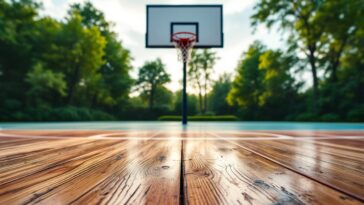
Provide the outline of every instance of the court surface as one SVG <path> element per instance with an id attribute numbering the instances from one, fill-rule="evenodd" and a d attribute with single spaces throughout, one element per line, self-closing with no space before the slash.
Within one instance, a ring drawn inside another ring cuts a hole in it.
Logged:
<path id="1" fill-rule="evenodd" d="M 276 130 L 225 130 L 219 131 L 206 129 L 184 130 L 55 130 L 16 130 L 6 129 L 0 131 L 0 204 L 364 204 L 364 131 L 339 130 L 335 131 L 291 130 L 282 131 Z"/>

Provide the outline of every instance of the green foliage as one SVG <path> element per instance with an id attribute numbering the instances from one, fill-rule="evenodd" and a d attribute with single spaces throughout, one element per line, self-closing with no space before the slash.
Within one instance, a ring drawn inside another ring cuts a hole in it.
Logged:
<path id="1" fill-rule="evenodd" d="M 247 52 L 245 53 L 243 58 L 240 62 L 237 69 L 237 74 L 233 82 L 232 88 L 229 93 L 227 98 L 230 105 L 235 105 L 243 108 L 245 111 L 244 117 L 252 119 L 256 119 L 259 114 L 259 98 L 263 93 L 264 89 L 263 84 L 263 72 L 259 68 L 260 61 L 259 60 L 261 56 L 265 50 L 265 47 L 259 42 L 254 42 L 249 48 Z"/>
<path id="2" fill-rule="evenodd" d="M 235 116 L 231 115 L 225 115 L 227 116 L 220 115 L 222 116 L 188 116 L 188 120 L 191 121 L 239 121 L 239 118 Z M 162 116 L 157 119 L 160 121 L 181 121 L 181 116 Z"/>
<path id="3" fill-rule="evenodd" d="M 165 67 L 161 60 L 159 59 L 158 59 L 154 61 L 146 62 L 140 69 L 139 68 L 138 79 L 136 83 L 143 95 L 148 97 L 149 104 L 149 108 L 152 109 L 154 108 L 155 99 L 156 95 L 157 89 L 167 83 L 170 82 L 170 75 L 166 72 Z"/>
<path id="4" fill-rule="evenodd" d="M 101 121 L 107 121 L 116 120 L 115 117 L 107 113 L 97 110 L 92 110 L 87 108 L 81 107 L 75 107 L 71 106 L 67 107 L 56 107 L 40 106 L 35 107 L 29 107 L 23 110 L 10 113 L 7 118 L 2 118 L 2 120 L 11 121 L 96 121 L 94 120 Z"/>
<path id="5" fill-rule="evenodd" d="M 322 52 L 324 44 L 320 44 L 325 38 L 323 31 L 324 27 L 320 23 L 319 18 L 321 11 L 323 1 L 307 1 L 305 0 L 301 1 L 279 0 L 262 0 L 254 7 L 256 12 L 252 17 L 252 25 L 255 26 L 259 24 L 264 24 L 269 28 L 276 24 L 280 29 L 289 33 L 289 37 L 287 39 L 288 46 L 290 51 L 299 51 L 305 53 L 305 59 L 301 59 L 305 67 L 308 62 L 311 70 L 313 83 L 313 94 L 311 102 L 313 103 L 312 107 L 314 112 L 317 112 L 318 107 L 317 103 L 319 84 L 318 69 L 320 68 L 318 64 L 320 60 L 319 54 Z"/>
<path id="6" fill-rule="evenodd" d="M 315 115 L 325 112 L 328 97 L 335 102 L 339 99 L 334 96 L 327 96 L 328 89 L 320 87 L 321 83 L 328 84 L 326 81 L 338 85 L 340 76 L 340 71 L 346 58 L 359 54 L 359 49 L 363 47 L 360 43 L 363 36 L 361 34 L 364 28 L 364 4 L 360 1 L 352 1 L 340 0 L 330 1 L 326 0 L 320 1 L 312 1 L 304 0 L 300 1 L 280 0 L 259 0 L 255 7 L 255 12 L 252 18 L 252 25 L 256 27 L 260 24 L 263 24 L 270 28 L 274 25 L 280 30 L 289 34 L 286 40 L 289 47 L 288 52 L 293 51 L 301 53 L 298 66 L 305 70 L 309 65 L 312 76 L 313 86 L 311 98 L 307 107 L 311 108 L 310 112 L 315 113 Z M 319 71 L 326 71 L 324 76 L 318 75 Z M 330 88 L 335 86 L 328 85 Z"/>
<path id="7" fill-rule="evenodd" d="M 320 121 L 329 122 L 335 122 L 340 121 L 340 116 L 338 114 L 332 113 L 328 113 L 323 115 L 322 115 L 320 119 L 322 120 Z"/>
<path id="8" fill-rule="evenodd" d="M 191 59 L 189 62 L 189 67 L 188 74 L 189 80 L 193 88 L 198 90 L 199 108 L 199 113 L 204 113 L 207 111 L 208 99 L 208 94 L 210 87 L 211 81 L 212 81 L 211 77 L 213 70 L 213 68 L 218 58 L 215 53 L 207 49 L 203 49 L 205 50 L 199 51 L 193 50 L 191 54 Z"/>
<path id="9" fill-rule="evenodd" d="M 347 115 L 347 119 L 350 121 L 359 122 L 363 122 L 364 120 L 364 105 L 362 105 L 350 111 Z"/>
<path id="10" fill-rule="evenodd" d="M 63 55 L 59 58 L 61 64 L 59 67 L 64 71 L 68 86 L 68 104 L 74 104 L 76 95 L 84 97 L 85 101 L 94 99 L 99 100 L 104 96 L 99 97 L 97 92 L 101 81 L 101 75 L 98 71 L 104 62 L 102 58 L 104 54 L 105 39 L 97 28 L 93 27 L 89 29 L 82 26 L 82 17 L 76 13 L 72 13 L 69 17 L 61 33 L 62 39 L 62 47 L 58 48 Z M 77 103 L 82 104 L 82 101 Z"/>
<path id="11" fill-rule="evenodd" d="M 26 77 L 26 82 L 28 82 L 31 86 L 30 91 L 29 89 L 28 94 L 32 97 L 38 98 L 44 96 L 46 96 L 54 92 L 60 95 L 61 96 L 65 96 L 66 94 L 66 83 L 64 80 L 64 74 L 62 73 L 55 73 L 51 70 L 45 70 L 41 64 L 36 64 L 33 69 L 29 72 L 28 73 Z"/>
<path id="12" fill-rule="evenodd" d="M 228 96 L 228 102 L 232 105 L 240 106 L 241 115 L 244 119 L 259 120 L 257 119 L 274 120 L 284 119 L 289 115 L 296 112 L 298 100 L 298 90 L 300 85 L 295 83 L 295 81 L 290 72 L 292 67 L 295 63 L 295 59 L 290 56 L 286 56 L 280 51 L 268 50 L 259 42 L 255 42 L 248 50 L 238 67 L 238 73 L 233 82 L 232 88 Z"/>
<path id="13" fill-rule="evenodd" d="M 105 121 L 116 120 L 114 119 L 116 118 L 111 115 L 101 111 L 95 110 L 91 110 L 87 108 L 78 107 L 74 107 L 70 106 L 70 107 L 57 108 L 52 111 L 53 115 L 53 116 L 56 120 L 57 121 L 93 121 L 91 120 Z"/>
<path id="14" fill-rule="evenodd" d="M 102 76 L 101 82 L 98 84 L 98 88 L 101 90 L 102 94 L 98 99 L 109 99 L 104 103 L 100 102 L 97 104 L 105 104 L 109 106 L 119 106 L 125 104 L 128 98 L 128 94 L 133 82 L 128 72 L 132 69 L 130 52 L 122 46 L 122 42 L 117 39 L 117 34 L 112 31 L 112 23 L 106 21 L 104 14 L 93 6 L 89 1 L 84 4 L 73 4 L 71 7 L 70 13 L 77 13 L 82 16 L 82 24 L 88 28 L 96 27 L 100 30 L 101 34 L 106 40 L 106 44 L 104 50 L 105 55 L 103 57 L 104 64 L 100 67 L 100 72 Z"/>
<path id="15" fill-rule="evenodd" d="M 231 114 L 235 113 L 233 107 L 228 104 L 227 100 L 227 96 L 232 87 L 232 84 L 231 75 L 230 75 L 226 73 L 222 75 L 221 75 L 217 81 L 215 81 L 212 87 L 209 98 L 210 106 L 209 106 L 212 111 L 216 114 L 219 115 L 227 114 Z"/>
<path id="16" fill-rule="evenodd" d="M 7 1 L 0 0 L 0 85 L 1 89 L 0 98 L 5 100 L 0 102 L 0 112 L 2 120 L 76 119 L 81 121 L 83 116 L 87 120 L 96 116 L 107 119 L 104 114 L 95 111 L 102 110 L 113 113 L 122 109 L 128 98 L 130 88 L 133 82 L 129 74 L 131 67 L 130 63 L 131 59 L 129 51 L 122 46 L 121 42 L 117 40 L 116 33 L 112 31 L 112 24 L 105 20 L 103 13 L 95 8 L 90 2 L 72 5 L 65 19 L 61 20 L 56 20 L 49 17 L 38 16 L 39 5 L 31 0 Z M 45 108 L 53 110 L 60 109 L 59 111 L 65 113 L 76 112 L 74 117 L 69 114 L 60 116 L 69 116 L 63 118 L 39 116 L 39 113 L 50 113 Z M 15 111 L 10 104 L 19 104 L 14 102 L 21 102 Z M 90 114 L 85 109 L 92 110 L 96 110 Z M 77 111 L 77 107 L 83 108 Z M 28 115 L 31 111 L 32 115 Z"/>
<path id="17" fill-rule="evenodd" d="M 157 119 L 160 121 L 181 121 L 182 119 L 182 117 L 178 115 L 179 116 L 161 116 Z"/>
<path id="18" fill-rule="evenodd" d="M 161 87 L 157 87 L 155 95 L 155 103 L 157 107 L 163 108 L 170 111 L 173 109 L 173 101 L 174 96 L 173 92 L 163 86 L 159 86 Z"/>
<path id="19" fill-rule="evenodd" d="M 317 118 L 318 120 L 318 116 L 312 113 L 306 112 L 308 113 L 301 113 L 296 116 L 295 120 L 298 121 L 318 121 Z"/>
<path id="20" fill-rule="evenodd" d="M 187 101 L 187 107 L 188 107 L 187 111 L 188 115 L 196 115 L 198 112 L 197 103 L 198 105 L 198 100 L 197 96 L 190 94 L 188 94 Z M 182 113 L 182 91 L 180 90 L 175 93 L 174 111 L 175 114 L 177 114 L 181 115 Z"/>
<path id="21" fill-rule="evenodd" d="M 259 105 L 266 105 L 269 101 L 280 100 L 286 98 L 293 98 L 297 91 L 297 86 L 295 86 L 295 82 L 294 78 L 290 75 L 290 70 L 295 63 L 295 61 L 290 57 L 283 56 L 283 52 L 279 51 L 268 50 L 260 56 L 259 62 L 260 60 L 259 68 L 264 74 L 263 78 L 262 83 L 264 87 L 264 91 L 259 99 Z"/>
<path id="22" fill-rule="evenodd" d="M 38 4 L 28 0 L 8 1 L 1 0 L 0 3 L 0 89 L 1 87 L 0 99 L 5 99 L 9 98 L 16 99 L 23 101 L 25 100 L 24 92 L 27 88 L 27 85 L 24 80 L 26 74 L 31 67 L 33 54 L 31 53 L 33 42 L 33 37 L 36 32 L 35 25 L 36 24 L 37 10 L 40 6 Z"/>
<path id="23" fill-rule="evenodd" d="M 66 17 L 60 20 L 39 15 L 40 4 L 33 0 L 0 0 L 0 121 L 35 121 L 126 120 L 155 120 L 162 115 L 177 115 L 181 113 L 181 92 L 172 93 L 164 85 L 170 81 L 170 77 L 160 59 L 146 63 L 139 70 L 139 76 L 135 83 L 130 76 L 132 58 L 129 50 L 125 48 L 113 29 L 113 23 L 106 20 L 104 13 L 97 9 L 89 2 L 71 5 Z M 193 116 L 189 120 L 223 120 L 213 115 L 235 114 L 245 120 L 288 120 L 311 121 L 364 121 L 364 4 L 360 1 L 337 0 L 333 1 L 323 0 L 318 1 L 258 0 L 252 18 L 252 26 L 265 25 L 269 28 L 276 28 L 282 32 L 288 46 L 286 50 L 273 50 L 266 47 L 259 42 L 254 42 L 240 59 L 232 82 L 229 76 L 223 75 L 216 81 L 212 81 L 213 67 L 217 60 L 216 54 L 210 50 L 193 51 L 188 72 L 189 82 L 198 93 L 188 96 L 188 112 L 190 116 L 198 114 L 204 116 Z M 311 72 L 313 87 L 306 89 L 297 77 L 307 71 Z M 139 88 L 140 96 L 128 98 L 133 84 Z M 224 118 L 234 120 L 233 116 Z M 176 120 L 181 118 L 171 117 Z"/>
<path id="24" fill-rule="evenodd" d="M 295 80 L 291 74 L 291 69 L 295 63 L 295 59 L 290 56 L 286 56 L 280 51 L 267 50 L 260 58 L 259 68 L 263 73 L 264 76 L 262 82 L 263 88 L 264 90 L 259 98 L 259 104 L 260 108 L 266 116 L 266 120 L 275 120 L 284 119 L 284 117 L 296 112 L 299 101 L 298 91 L 301 84 L 297 84 Z"/>

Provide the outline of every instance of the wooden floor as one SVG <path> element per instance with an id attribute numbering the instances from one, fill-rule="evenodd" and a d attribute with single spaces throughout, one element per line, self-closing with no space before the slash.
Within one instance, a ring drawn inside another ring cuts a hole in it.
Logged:
<path id="1" fill-rule="evenodd" d="M 219 132 L 197 131 L 166 131 L 162 132 L 150 131 L 137 132 L 133 131 L 7 131 L 1 130 L 0 135 L 0 204 L 160 204 L 289 204 L 364 204 L 364 132 L 358 132 L 262 131 L 235 131 Z"/>

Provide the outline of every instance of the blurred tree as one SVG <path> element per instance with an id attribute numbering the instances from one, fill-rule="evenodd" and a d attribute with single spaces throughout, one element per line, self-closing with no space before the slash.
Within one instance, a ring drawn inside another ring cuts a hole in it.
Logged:
<path id="1" fill-rule="evenodd" d="M 152 109 L 154 108 L 155 98 L 156 92 L 158 88 L 169 82 L 170 82 L 170 75 L 165 71 L 165 67 L 161 60 L 158 58 L 157 60 L 153 61 L 146 62 L 139 70 L 138 77 L 138 79 L 136 83 L 139 88 L 140 89 L 141 89 L 143 94 L 148 96 L 149 102 L 149 108 Z"/>
<path id="2" fill-rule="evenodd" d="M 197 96 L 193 95 L 194 94 L 189 94 L 188 99 L 187 97 L 188 103 L 188 108 L 187 112 L 188 116 L 192 116 L 198 114 L 198 100 Z M 175 97 L 174 106 L 174 110 L 175 114 L 181 115 L 182 113 L 182 91 L 180 90 L 176 92 L 175 93 L 174 99 Z"/>
<path id="3" fill-rule="evenodd" d="M 168 89 L 167 88 L 163 86 L 158 86 L 155 93 L 155 104 L 159 106 L 158 107 L 162 108 L 166 110 L 171 111 L 173 110 L 173 101 L 174 96 L 173 92 Z"/>
<path id="4" fill-rule="evenodd" d="M 224 74 L 220 76 L 218 80 L 213 83 L 212 89 L 209 95 L 209 102 L 211 111 L 218 115 L 235 114 L 233 111 L 233 107 L 228 104 L 227 100 L 227 96 L 232 87 L 232 78 L 230 74 L 226 73 L 224 73 Z"/>
<path id="5" fill-rule="evenodd" d="M 59 37 L 60 41 L 59 53 L 61 54 L 59 61 L 60 65 L 59 66 L 63 71 L 65 73 L 68 87 L 68 104 L 74 104 L 76 95 L 86 95 L 86 92 L 80 92 L 83 90 L 89 90 L 96 93 L 96 89 L 103 87 L 95 86 L 95 84 L 101 84 L 101 77 L 98 71 L 104 62 L 102 58 L 104 54 L 105 38 L 101 36 L 100 31 L 95 27 L 89 28 L 84 28 L 82 25 L 82 17 L 77 13 L 72 13 L 67 19 L 67 20 L 63 27 Z M 94 96 L 86 96 L 87 100 L 77 103 L 83 104 L 93 100 Z"/>
<path id="6" fill-rule="evenodd" d="M 26 80 L 31 86 L 30 90 L 28 92 L 29 100 L 34 101 L 35 105 L 38 103 L 44 103 L 44 101 L 50 101 L 50 97 L 54 98 L 66 95 L 66 90 L 67 86 L 64 80 L 64 75 L 61 73 L 55 73 L 51 70 L 43 68 L 42 64 L 37 63 L 32 70 L 27 73 Z M 39 101 L 43 100 L 43 102 Z"/>
<path id="7" fill-rule="evenodd" d="M 215 52 L 212 52 L 205 48 L 202 52 L 192 51 L 188 74 L 192 81 L 192 86 L 198 89 L 199 97 L 199 103 L 200 113 L 206 113 L 207 109 L 208 101 L 207 97 L 209 90 L 211 82 L 211 75 L 213 71 L 213 67 L 218 59 Z"/>
<path id="8" fill-rule="evenodd" d="M 56 20 L 49 17 L 43 17 L 36 22 L 34 26 L 35 31 L 33 37 L 33 47 L 32 52 L 37 62 L 34 64 L 38 64 L 39 61 L 41 61 L 43 66 L 52 68 L 55 70 L 61 71 L 58 68 L 60 55 L 58 50 L 60 45 L 59 40 L 63 25 Z"/>
<path id="9" fill-rule="evenodd" d="M 253 119 L 257 119 L 259 116 L 259 97 L 263 94 L 264 90 L 263 80 L 264 78 L 263 70 L 259 69 L 260 59 L 261 55 L 265 52 L 266 48 L 261 43 L 256 41 L 250 46 L 248 50 L 244 55 L 237 68 L 237 73 L 233 82 L 232 88 L 229 93 L 227 98 L 229 105 L 234 106 L 234 105 L 238 106 L 243 109 L 244 114 L 243 118 Z"/>
<path id="10" fill-rule="evenodd" d="M 217 59 L 218 59 L 215 52 L 212 52 L 207 49 L 204 49 L 201 54 L 201 58 L 200 59 L 201 63 L 201 67 L 204 80 L 203 86 L 204 92 L 204 106 L 203 113 L 206 113 L 207 109 L 208 101 L 207 103 L 208 98 L 207 97 L 210 86 L 212 79 L 211 80 L 211 75 L 213 71 L 213 68 L 215 64 Z"/>
<path id="11" fill-rule="evenodd" d="M 131 63 L 131 59 L 130 52 L 122 46 L 122 42 L 117 39 L 117 34 L 112 30 L 113 24 L 109 22 L 105 19 L 104 13 L 94 7 L 90 2 L 87 2 L 83 4 L 78 3 L 71 6 L 70 13 L 79 13 L 82 17 L 82 24 L 89 28 L 96 27 L 100 30 L 101 34 L 106 40 L 106 45 L 104 49 L 105 54 L 103 57 L 104 62 L 100 69 L 100 73 L 102 74 L 102 85 L 109 96 L 114 102 L 113 104 L 121 105 L 125 104 L 133 81 L 130 76 L 129 73 L 132 68 Z"/>
<path id="12" fill-rule="evenodd" d="M 319 53 L 323 56 L 323 63 L 327 72 L 330 73 L 330 79 L 333 83 L 337 81 L 337 71 L 340 66 L 342 58 L 346 51 L 351 48 L 348 46 L 355 41 L 356 35 L 358 31 L 363 28 L 364 14 L 364 5 L 362 2 L 358 1 L 334 0 L 336 1 L 326 1 L 322 3 L 321 7 L 317 16 L 318 21 L 324 29 L 324 34 L 327 38 L 322 43 L 328 45 L 324 47 L 323 53 Z"/>
<path id="13" fill-rule="evenodd" d="M 203 89 L 203 76 L 201 66 L 201 56 L 196 50 L 192 50 L 191 57 L 190 62 L 189 60 L 188 78 L 191 84 L 192 84 L 192 88 L 197 90 L 198 91 L 199 111 L 201 113 L 203 113 L 203 93 L 202 95 Z"/>
<path id="14" fill-rule="evenodd" d="M 33 46 L 34 35 L 36 32 L 35 26 L 38 13 L 39 4 L 29 0 L 22 0 L 14 1 L 0 0 L 0 90 L 1 88 L 0 98 L 19 102 L 19 105 L 26 101 L 24 92 L 27 88 L 27 85 L 24 81 L 26 74 L 32 67 L 32 59 L 33 55 L 31 51 Z M 5 101 L 1 101 L 0 104 Z"/>
<path id="15" fill-rule="evenodd" d="M 302 84 L 297 84 L 291 74 L 291 69 L 296 62 L 296 58 L 291 56 L 286 56 L 280 51 L 267 50 L 260 56 L 260 60 L 259 69 L 263 72 L 264 76 L 262 82 L 264 90 L 259 98 L 259 104 L 261 108 L 265 114 L 265 119 L 276 120 L 283 119 L 296 111 L 296 104 L 298 101 L 298 91 L 301 85 Z"/>
<path id="16" fill-rule="evenodd" d="M 95 27 L 99 28 L 99 29 L 103 36 L 110 34 L 108 33 L 113 33 L 110 28 L 112 24 L 106 20 L 103 12 L 94 7 L 92 3 L 90 1 L 86 1 L 86 2 L 82 4 L 80 3 L 71 4 L 70 9 L 68 12 L 69 15 L 73 15 L 74 13 L 78 13 L 82 18 L 82 24 L 88 28 Z"/>
<path id="17" fill-rule="evenodd" d="M 261 23 L 265 24 L 270 29 L 273 25 L 277 25 L 284 31 L 288 31 L 290 34 L 287 41 L 291 50 L 296 50 L 304 54 L 307 57 L 302 62 L 308 62 L 311 68 L 313 83 L 313 100 L 314 104 L 313 106 L 314 112 L 317 112 L 318 106 L 316 100 L 318 98 L 319 80 L 318 73 L 320 57 L 320 53 L 322 50 L 324 45 L 322 42 L 325 37 L 323 32 L 325 27 L 319 22 L 318 18 L 323 1 L 318 1 L 304 0 L 300 1 L 282 0 L 260 0 L 254 8 L 256 13 L 252 17 L 252 25 L 256 26 Z"/>
<path id="18" fill-rule="evenodd" d="M 236 105 L 242 108 L 242 117 L 247 119 L 258 120 L 281 120 L 297 112 L 298 92 L 301 85 L 302 84 L 296 83 L 291 73 L 291 70 L 296 63 L 296 58 L 291 56 L 285 56 L 282 51 L 267 50 L 260 42 L 256 42 L 251 45 L 238 66 L 238 73 L 234 80 L 229 94 L 227 98 L 230 105 Z"/>
<path id="19" fill-rule="evenodd" d="M 173 96 L 174 98 L 173 92 L 167 89 L 166 87 L 162 86 L 158 86 L 155 91 L 154 102 L 154 108 L 162 108 L 166 110 L 171 111 L 173 108 Z M 148 107 L 150 98 L 149 92 L 141 92 L 139 96 L 142 100 L 144 103 L 145 107 Z"/>
<path id="20" fill-rule="evenodd" d="M 258 42 L 254 43 L 244 55 L 238 65 L 237 72 L 232 83 L 224 76 L 213 84 L 211 78 L 212 68 L 217 59 L 215 54 L 209 50 L 193 51 L 189 71 L 190 84 L 198 91 L 198 95 L 189 95 L 189 116 L 199 112 L 206 115 L 207 107 L 218 114 L 224 114 L 231 109 L 238 108 L 238 112 L 244 119 L 271 120 L 364 121 L 364 5 L 361 1 L 329 0 L 301 1 L 275 0 L 259 0 L 252 18 L 252 25 L 266 24 L 269 28 L 277 28 L 289 36 L 281 35 L 287 40 L 288 48 L 285 52 L 278 50 L 270 50 Z M 106 20 L 104 13 L 97 9 L 89 2 L 72 5 L 65 19 L 60 20 L 38 14 L 41 1 L 31 0 L 0 0 L 0 100 L 0 120 L 74 120 L 113 119 L 113 117 L 98 110 L 108 111 L 120 119 L 152 120 L 163 114 L 169 114 L 173 112 L 180 113 L 180 91 L 173 95 L 162 83 L 169 80 L 169 75 L 163 71 L 166 80 L 156 80 L 160 85 L 155 87 L 152 96 L 150 88 L 143 91 L 141 95 L 129 100 L 130 87 L 134 84 L 128 72 L 132 69 L 130 52 L 125 48 L 113 29 L 113 23 Z M 300 67 L 310 69 L 314 83 L 312 87 L 306 90 L 300 89 L 300 83 L 291 76 L 298 76 L 295 71 Z M 140 87 L 149 88 L 146 83 L 138 82 Z M 226 104 L 225 97 L 228 89 L 228 101 L 233 107 Z M 153 112 L 147 107 L 154 104 Z M 142 102 L 146 96 L 148 102 Z"/>
<path id="21" fill-rule="evenodd" d="M 319 79 L 318 70 L 326 71 L 330 76 L 330 81 L 336 83 L 338 79 L 337 73 L 343 58 L 349 52 L 355 52 L 348 45 L 354 42 L 358 32 L 363 27 L 364 17 L 364 4 L 360 1 L 353 1 L 339 0 L 333 1 L 321 0 L 317 1 L 305 0 L 300 1 L 280 0 L 260 0 L 255 7 L 255 13 L 252 17 L 252 25 L 256 26 L 261 23 L 267 25 L 270 29 L 273 25 L 277 25 L 280 30 L 290 32 L 287 41 L 291 51 L 295 50 L 299 53 L 304 54 L 305 58 L 300 61 L 304 63 L 308 62 L 311 68 L 313 82 L 312 99 L 308 102 L 312 102 L 313 108 L 312 112 L 317 115 L 325 105 L 320 101 L 319 90 Z M 333 95 L 331 99 L 334 101 L 340 100 Z M 328 90 L 325 88 L 326 95 Z M 336 86 L 329 86 L 333 88 Z"/>

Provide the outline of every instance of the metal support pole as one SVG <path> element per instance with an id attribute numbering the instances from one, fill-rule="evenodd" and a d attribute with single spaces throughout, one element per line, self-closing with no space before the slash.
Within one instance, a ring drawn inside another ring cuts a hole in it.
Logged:
<path id="1" fill-rule="evenodd" d="M 182 96 L 183 94 L 182 105 L 182 123 L 183 125 L 187 125 L 187 100 L 186 83 L 186 78 L 187 70 L 186 65 L 187 67 L 187 63 L 184 59 L 183 64 L 183 91 Z"/>

